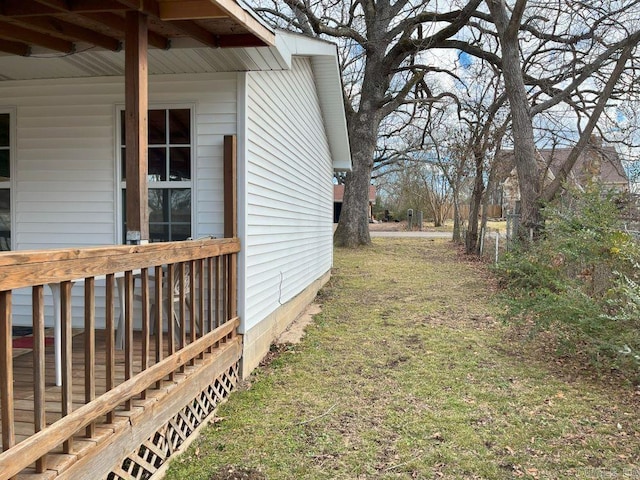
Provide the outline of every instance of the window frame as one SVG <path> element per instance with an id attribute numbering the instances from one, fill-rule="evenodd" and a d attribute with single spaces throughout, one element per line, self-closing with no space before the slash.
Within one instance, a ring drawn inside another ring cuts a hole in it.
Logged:
<path id="1" fill-rule="evenodd" d="M 148 111 L 155 110 L 189 110 L 190 114 L 190 166 L 191 178 L 187 181 L 173 181 L 169 180 L 159 181 L 148 181 L 148 189 L 166 190 L 189 189 L 191 193 L 190 208 L 190 216 L 191 234 L 193 238 L 196 227 L 195 222 L 196 216 L 195 212 L 196 198 L 196 138 L 196 106 L 192 103 L 149 104 Z M 124 199 L 126 188 L 126 180 L 123 180 L 123 174 L 122 169 L 124 161 L 122 157 L 122 150 L 124 141 L 121 137 L 123 128 L 122 121 L 122 113 L 125 109 L 125 105 L 117 105 L 115 111 L 116 120 L 115 124 L 116 180 L 117 190 L 116 194 L 117 208 L 117 221 L 116 243 L 125 243 L 124 212 Z M 164 148 L 170 148 L 172 143 L 165 143 Z M 150 148 L 160 148 L 156 145 Z"/>
<path id="2" fill-rule="evenodd" d="M 10 177 L 8 182 L 0 182 L 0 189 L 8 189 L 10 192 L 9 196 L 10 206 L 10 240 L 9 251 L 14 251 L 16 243 L 15 239 L 16 231 L 16 216 L 15 212 L 16 208 L 15 194 L 16 172 L 16 147 L 17 143 L 16 128 L 16 123 L 17 109 L 13 107 L 0 106 L 0 114 L 9 114 L 9 171 Z"/>

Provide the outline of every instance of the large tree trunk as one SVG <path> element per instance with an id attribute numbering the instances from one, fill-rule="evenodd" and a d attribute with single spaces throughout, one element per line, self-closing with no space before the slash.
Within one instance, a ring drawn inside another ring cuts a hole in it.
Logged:
<path id="1" fill-rule="evenodd" d="M 518 30 L 519 18 L 508 19 L 505 4 L 498 0 L 486 0 L 500 37 L 500 43 L 502 55 L 502 70 L 512 118 L 512 128 L 514 140 L 514 156 L 520 191 L 521 203 L 521 229 L 525 232 L 530 229 L 537 233 L 542 226 L 542 221 L 540 200 L 541 192 L 541 183 L 540 174 L 536 160 L 536 152 L 530 108 L 522 73 L 519 50 Z M 519 4 L 527 3 L 520 0 Z"/>
<path id="2" fill-rule="evenodd" d="M 353 170 L 345 176 L 345 188 L 342 208 L 337 228 L 334 234 L 334 245 L 340 247 L 355 247 L 371 244 L 368 209 L 369 190 L 379 123 L 375 114 L 369 113 L 356 113 L 349 120 L 349 128 L 352 156 Z"/>

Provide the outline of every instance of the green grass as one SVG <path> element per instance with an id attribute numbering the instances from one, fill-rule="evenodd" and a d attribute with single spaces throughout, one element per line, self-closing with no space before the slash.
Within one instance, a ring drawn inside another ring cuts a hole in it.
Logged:
<path id="1" fill-rule="evenodd" d="M 483 264 L 465 260 L 448 242 L 419 239 L 380 239 L 369 249 L 336 251 L 334 277 L 318 298 L 324 309 L 310 326 L 302 344 L 286 348 L 271 364 L 256 371 L 243 390 L 237 392 L 217 411 L 217 419 L 170 468 L 166 479 L 388 479 L 405 478 L 491 479 L 536 478 L 545 479 L 640 478 L 640 442 L 638 396 L 633 388 L 594 375 L 587 367 L 550 355 L 542 342 L 527 343 L 494 319 L 498 307 L 492 303 L 493 282 Z"/>

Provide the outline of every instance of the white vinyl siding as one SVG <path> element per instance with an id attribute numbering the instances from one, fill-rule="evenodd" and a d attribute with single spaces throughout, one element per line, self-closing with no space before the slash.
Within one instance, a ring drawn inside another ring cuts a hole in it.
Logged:
<path id="1" fill-rule="evenodd" d="M 302 291 L 332 267 L 332 221 L 333 209 L 332 160 L 318 100 L 310 59 L 294 58 L 291 70 L 279 72 L 252 72 L 247 74 L 246 165 L 245 190 L 246 194 L 245 243 L 245 297 L 243 330 L 247 331 L 280 306 Z"/>
<path id="2" fill-rule="evenodd" d="M 121 77 L 0 82 L 0 105 L 15 108 L 15 177 L 13 181 L 15 228 L 12 247 L 17 250 L 117 244 L 121 243 L 120 190 L 117 160 L 116 117 L 118 109 L 124 104 L 124 83 Z M 195 110 L 195 138 L 193 214 L 193 236 L 213 235 L 218 237 L 223 235 L 223 136 L 237 133 L 237 75 L 233 73 L 216 74 L 150 76 L 150 103 L 165 106 L 191 104 Z M 30 299 L 15 295 L 16 318 L 27 309 Z M 81 301 L 74 300 L 74 318 L 81 319 Z M 74 288 L 74 296 L 80 298 L 83 290 L 79 286 Z"/>

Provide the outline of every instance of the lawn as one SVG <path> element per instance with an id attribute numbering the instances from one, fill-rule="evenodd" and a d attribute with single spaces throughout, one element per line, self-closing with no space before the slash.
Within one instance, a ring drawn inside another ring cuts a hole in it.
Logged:
<path id="1" fill-rule="evenodd" d="M 167 479 L 213 480 L 230 479 L 508 479 L 517 478 L 566 479 L 640 478 L 640 397 L 636 389 L 585 365 L 555 356 L 544 342 L 527 340 L 496 319 L 498 306 L 492 299 L 494 284 L 483 263 L 469 261 L 445 240 L 378 238 L 370 249 L 336 251 L 334 277 L 317 298 L 323 307 L 300 345 L 279 347 L 273 361 L 257 370 L 217 413 L 215 420 L 169 469 Z"/>

